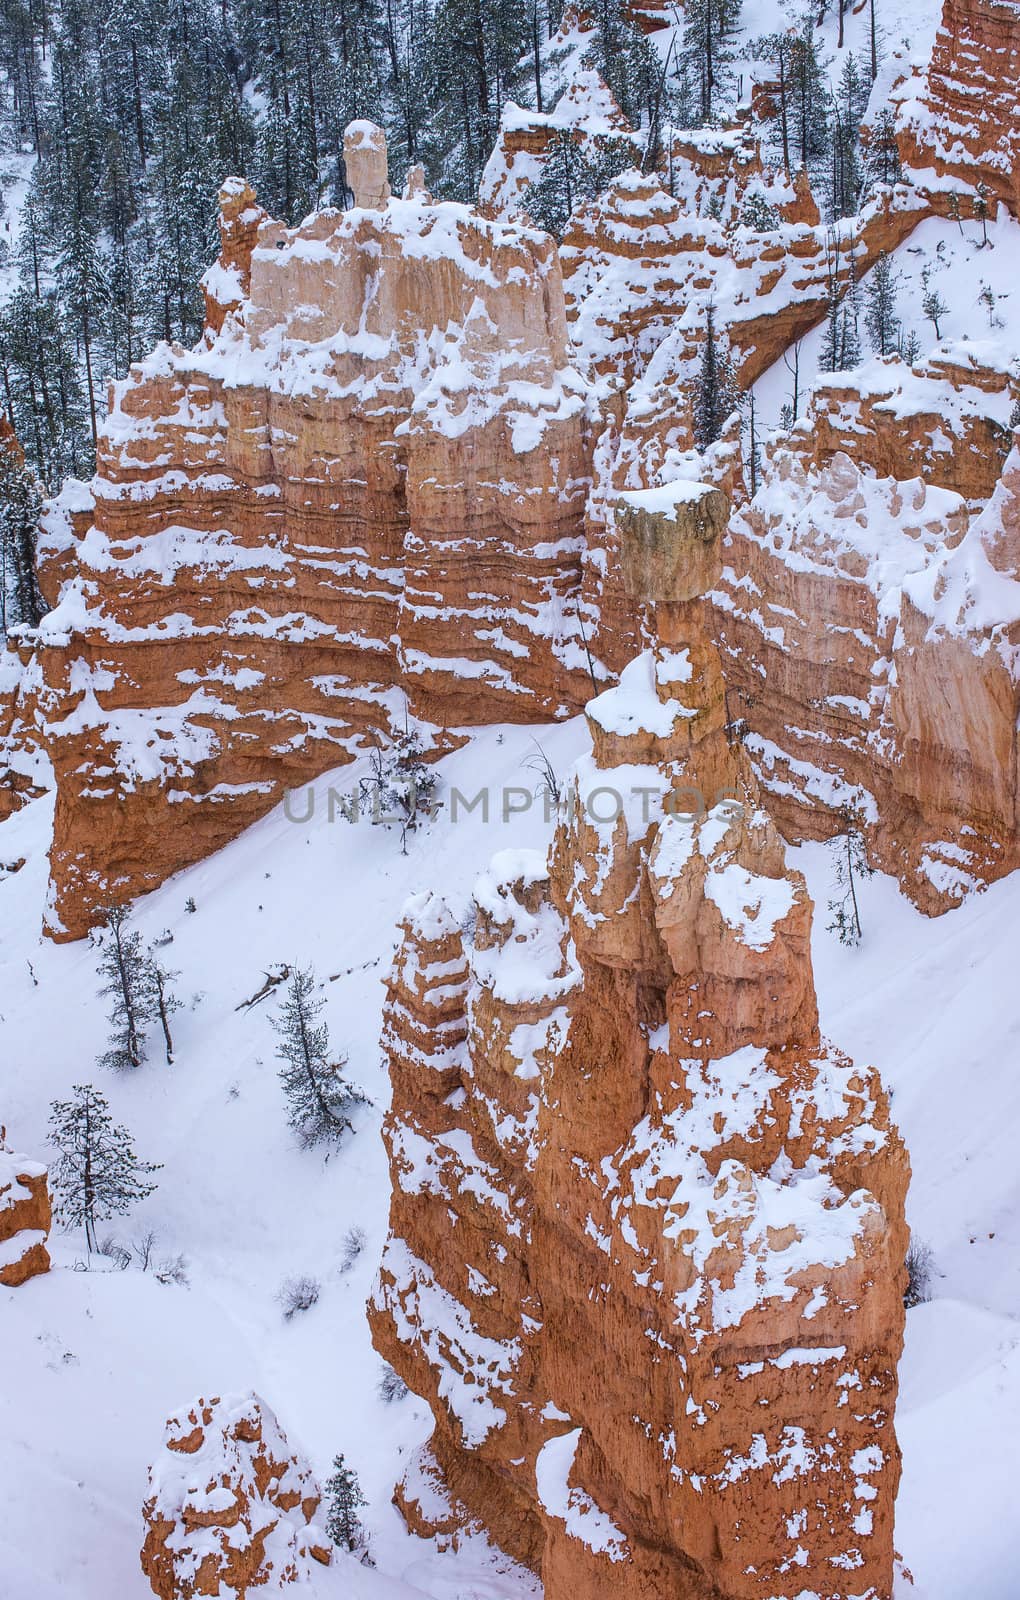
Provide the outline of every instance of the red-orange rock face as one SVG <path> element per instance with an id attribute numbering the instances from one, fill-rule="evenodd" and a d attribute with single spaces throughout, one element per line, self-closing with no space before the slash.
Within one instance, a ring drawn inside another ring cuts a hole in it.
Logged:
<path id="1" fill-rule="evenodd" d="M 318 1565 L 331 1562 L 331 1544 L 315 1519 L 321 1496 L 308 1465 L 293 1454 L 275 1416 L 260 1398 L 251 1393 L 199 1401 L 167 1422 L 163 1453 L 149 1471 L 150 1494 L 142 1508 L 147 1530 L 140 1558 L 143 1570 L 159 1600 L 190 1600 L 197 1596 L 251 1596 L 309 1580 Z"/>
<path id="2" fill-rule="evenodd" d="M 476 1520 L 542 1576 L 548 1600 L 762 1600 L 803 1595 L 890 1597 L 892 1590 L 892 1511 L 900 1464 L 892 1424 L 901 1337 L 906 1159 L 877 1076 L 819 1040 L 809 951 L 810 901 L 764 811 L 744 751 L 727 741 L 724 687 L 703 601 L 689 596 L 718 555 L 719 523 L 709 501 L 693 493 L 670 512 L 638 499 L 625 519 L 634 598 L 655 603 L 655 642 L 589 710 L 595 754 L 562 818 L 549 864 L 533 851 L 500 855 L 475 889 L 476 927 L 467 950 L 449 912 L 428 896 L 410 903 L 388 1000 L 385 1036 L 395 1091 L 386 1129 L 393 1181 L 391 1230 L 370 1315 L 378 1347 L 432 1407 L 436 1430 L 397 1495 L 413 1527 L 450 1534 Z M 597 821 L 613 788 L 623 799 L 617 815 Z M 603 798 L 587 812 L 578 799 L 595 787 Z M 676 565 L 677 540 L 692 560 Z"/>
<path id="3" fill-rule="evenodd" d="M 220 846 L 294 786 L 348 759 L 404 705 L 437 725 L 554 718 L 578 709 L 589 681 L 576 609 L 587 485 L 584 385 L 570 367 L 558 260 L 551 240 L 533 230 L 485 220 L 467 207 L 392 200 L 382 208 L 320 213 L 291 232 L 261 216 L 247 187 L 234 180 L 224 189 L 223 257 L 206 280 L 211 326 L 195 352 L 162 346 L 114 391 L 86 511 L 75 485 L 50 510 L 42 564 L 62 597 L 40 631 L 40 709 L 57 778 L 51 930 L 58 938 L 80 936 L 106 904 L 131 897 Z"/>
<path id="4" fill-rule="evenodd" d="M 9 1150 L 0 1128 L 0 1285 L 7 1287 L 19 1286 L 33 1276 L 49 1271 L 50 1261 L 46 1243 L 51 1223 L 51 1206 L 45 1165 Z"/>
<path id="5" fill-rule="evenodd" d="M 900 109 L 898 139 L 904 164 L 913 169 L 917 183 L 929 190 L 944 211 L 955 192 L 962 216 L 970 215 L 978 185 L 983 184 L 992 210 L 998 199 L 1016 216 L 1020 216 L 1020 129 L 1016 105 L 1017 83 L 1020 78 L 1020 9 L 1014 0 L 945 0 L 941 23 L 928 71 L 915 92 L 905 99 Z"/>
<path id="6" fill-rule="evenodd" d="M 788 838 L 825 837 L 841 828 L 840 809 L 856 812 L 875 860 L 896 875 L 919 907 L 933 914 L 1020 865 L 1017 720 L 1020 702 L 1016 647 L 1020 622 L 1020 547 L 1016 449 L 989 504 L 971 522 L 962 496 L 915 480 L 875 479 L 842 452 L 815 468 L 784 448 L 766 465 L 763 487 L 753 504 L 732 519 L 724 542 L 724 573 L 712 596 L 734 718 L 747 721 L 747 744 L 769 807 Z"/>

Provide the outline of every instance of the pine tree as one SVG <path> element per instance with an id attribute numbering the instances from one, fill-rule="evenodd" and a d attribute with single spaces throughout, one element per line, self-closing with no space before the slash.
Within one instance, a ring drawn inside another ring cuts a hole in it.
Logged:
<path id="1" fill-rule="evenodd" d="M 866 301 L 865 324 L 873 349 L 882 356 L 895 353 L 901 325 L 897 312 L 897 296 L 900 280 L 887 253 L 882 252 L 867 278 L 865 287 Z"/>
<path id="2" fill-rule="evenodd" d="M 859 332 L 860 304 L 859 290 L 856 273 L 856 244 L 852 240 L 849 254 L 847 284 L 842 306 L 840 338 L 840 370 L 849 371 L 860 365 L 862 357 Z"/>
<path id="3" fill-rule="evenodd" d="M 922 308 L 925 318 L 932 322 L 937 340 L 941 340 L 940 320 L 948 313 L 949 307 L 931 282 L 932 268 L 930 263 L 922 270 Z"/>
<path id="4" fill-rule="evenodd" d="M 52 1101 L 49 1140 L 60 1153 L 49 1174 L 57 1199 L 57 1214 L 68 1227 L 84 1224 L 87 1249 L 91 1252 L 97 1248 L 96 1223 L 124 1213 L 155 1190 L 156 1184 L 147 1181 L 147 1175 L 159 1170 L 159 1165 L 138 1160 L 128 1129 L 114 1124 L 105 1097 L 91 1085 L 75 1085 L 70 1101 Z"/>
<path id="5" fill-rule="evenodd" d="M 328 1027 L 317 1022 L 325 1002 L 314 997 L 315 981 L 313 970 L 294 969 L 280 1013 L 273 1025 L 281 1040 L 276 1054 L 283 1064 L 279 1074 L 288 1103 L 288 1121 L 303 1146 L 309 1147 L 325 1140 L 337 1140 L 353 1126 L 347 1113 L 353 1106 L 364 1101 L 364 1096 L 347 1081 L 343 1074 L 346 1057 L 330 1063 Z"/>
<path id="6" fill-rule="evenodd" d="M 179 974 L 165 969 L 150 949 L 144 958 L 143 981 L 146 1017 L 154 1021 L 158 1019 L 163 1035 L 167 1065 L 172 1065 L 174 1058 L 174 1045 L 169 1022 L 170 1016 L 181 1007 L 181 1002 L 172 992 L 170 986 Z"/>
<path id="7" fill-rule="evenodd" d="M 820 172 L 830 149 L 830 95 L 824 70 L 817 53 L 812 20 L 808 17 L 797 31 L 782 31 L 763 36 L 755 43 L 755 55 L 774 62 L 778 76 L 775 120 L 778 125 L 779 146 L 784 166 L 790 177 L 798 165 L 813 173 Z"/>
<path id="8" fill-rule="evenodd" d="M 835 893 L 828 903 L 831 920 L 826 927 L 845 945 L 858 945 L 861 941 L 863 934 L 857 890 L 857 878 L 871 876 L 873 871 L 867 859 L 864 825 L 859 812 L 849 805 L 841 809 L 841 831 L 832 840 Z"/>
<path id="9" fill-rule="evenodd" d="M 43 493 L 42 487 L 35 475 L 25 464 L 16 440 L 0 438 L 0 637 L 5 636 L 10 627 L 18 624 L 37 625 L 45 609 L 35 575 L 35 551 Z"/>
<path id="10" fill-rule="evenodd" d="M 859 140 L 860 122 L 866 108 L 868 95 L 852 52 L 846 59 L 840 79 L 838 91 L 832 106 L 831 175 L 832 212 L 835 219 L 857 213 L 864 183 Z"/>
<path id="11" fill-rule="evenodd" d="M 603 140 L 589 152 L 583 149 L 569 131 L 562 130 L 555 133 L 548 147 L 541 176 L 526 189 L 523 198 L 524 208 L 537 225 L 561 239 L 574 208 L 583 200 L 590 200 L 607 188 L 615 176 L 634 164 L 635 152 L 632 142 L 626 139 Z"/>
<path id="12" fill-rule="evenodd" d="M 402 853 L 407 854 L 407 834 L 416 830 L 421 822 L 430 818 L 435 808 L 435 796 L 439 779 L 434 767 L 425 761 L 420 737 L 415 730 L 408 730 L 396 738 L 390 746 L 378 745 L 370 752 L 371 772 L 359 785 L 360 802 L 369 810 L 373 824 L 389 825 L 395 823 L 400 827 Z M 356 809 L 351 820 L 358 814 Z"/>
<path id="13" fill-rule="evenodd" d="M 325 1494 L 328 1504 L 326 1531 L 333 1543 L 342 1549 L 352 1553 L 364 1544 L 364 1532 L 357 1512 L 366 1502 L 354 1470 L 346 1465 L 344 1456 L 340 1454 L 334 1456 L 333 1471 L 325 1486 Z"/>
<path id="14" fill-rule="evenodd" d="M 725 423 L 734 411 L 740 411 L 743 399 L 737 385 L 733 365 L 728 353 L 722 348 L 715 330 L 714 304 L 710 299 L 706 308 L 706 329 L 694 401 L 693 429 L 695 446 L 703 452 L 720 437 Z"/>
<path id="15" fill-rule="evenodd" d="M 827 305 L 826 336 L 819 359 L 820 371 L 833 372 L 841 369 L 841 345 L 842 297 L 839 270 L 839 238 L 830 228 L 827 240 Z"/>
<path id="16" fill-rule="evenodd" d="M 109 1048 L 100 1059 L 100 1065 L 118 1070 L 140 1067 L 144 1053 L 145 1026 L 151 1016 L 152 986 L 140 933 L 127 928 L 130 912 L 127 907 L 111 907 L 105 914 L 107 933 L 103 942 L 98 973 L 108 981 L 99 990 L 100 995 L 111 997 L 110 1025 L 111 1035 Z"/>
<path id="17" fill-rule="evenodd" d="M 882 107 L 871 126 L 868 144 L 867 177 L 871 184 L 893 185 L 899 181 L 901 176 L 901 167 L 897 142 L 895 116 L 890 108 Z"/>
<path id="18" fill-rule="evenodd" d="M 972 203 L 973 214 L 976 220 L 980 221 L 982 229 L 982 248 L 989 247 L 987 224 L 989 212 L 988 197 L 988 191 L 983 181 L 978 181 Z"/>
<path id="19" fill-rule="evenodd" d="M 584 9 L 594 26 L 595 38 L 585 63 L 596 68 L 609 86 L 618 104 L 635 128 L 643 126 L 649 132 L 649 147 L 654 146 L 662 117 L 667 75 L 653 46 L 637 25 L 624 0 L 590 0 Z"/>
<path id="20" fill-rule="evenodd" d="M 718 122 L 724 101 L 732 87 L 732 63 L 734 55 L 731 39 L 741 11 L 740 0 L 688 0 L 684 10 L 684 27 L 680 64 L 686 91 L 691 97 L 691 105 L 685 108 L 691 121 L 705 125 Z"/>

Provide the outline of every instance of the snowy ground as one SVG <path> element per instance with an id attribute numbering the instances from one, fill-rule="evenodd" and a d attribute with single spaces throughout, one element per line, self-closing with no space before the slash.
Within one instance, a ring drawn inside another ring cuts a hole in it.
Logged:
<path id="1" fill-rule="evenodd" d="M 0 1290 L 5 1372 L 0 1404 L 0 1567 L 4 1599 L 140 1600 L 150 1592 L 138 1564 L 146 1468 L 160 1441 L 165 1415 L 201 1392 L 255 1387 L 324 1476 L 337 1450 L 356 1466 L 369 1497 L 374 1572 L 344 1560 L 315 1587 L 322 1596 L 516 1600 L 534 1587 L 479 1544 L 455 1557 L 409 1537 L 388 1501 L 402 1458 L 428 1431 L 427 1409 L 412 1396 L 386 1405 L 375 1391 L 382 1368 L 369 1343 L 363 1308 L 385 1233 L 388 1191 L 378 1124 L 387 1089 L 377 1046 L 382 988 L 400 906 L 413 888 L 439 884 L 459 906 L 491 853 L 509 844 L 541 844 L 549 832 L 538 806 L 513 822 L 440 819 L 401 856 L 397 838 L 366 825 L 329 824 L 321 804 L 309 824 L 290 823 L 279 809 L 213 859 L 179 876 L 140 904 L 137 923 L 149 938 L 170 928 L 169 963 L 180 970 L 177 1065 L 168 1070 L 156 1056 L 134 1076 L 115 1076 L 93 1065 L 105 1042 L 104 1006 L 95 997 L 95 953 L 86 943 L 57 947 L 39 940 L 51 803 L 42 799 L 0 827 L 0 863 L 27 857 L 19 873 L 0 877 L 0 1107 L 17 1149 L 44 1155 L 48 1103 L 78 1082 L 96 1081 L 135 1135 L 140 1155 L 164 1162 L 157 1193 L 116 1231 L 129 1241 L 156 1227 L 162 1255 L 186 1254 L 190 1287 L 163 1286 L 137 1269 L 82 1272 L 80 1240 L 55 1234 L 55 1271 L 16 1290 Z M 1020 1345 L 1016 1133 L 1020 1123 L 1020 995 L 1014 977 L 1020 878 L 1000 884 L 937 922 L 921 918 L 886 879 L 864 885 L 865 946 L 852 953 L 835 944 L 818 916 L 816 958 L 824 1027 L 838 1043 L 881 1066 L 912 1154 L 911 1223 L 936 1252 L 935 1300 L 909 1313 L 899 1426 L 906 1459 L 897 1540 L 921 1600 L 1016 1600 L 1015 1486 L 1020 1476 Z M 324 983 L 331 1035 L 378 1106 L 362 1115 L 357 1136 L 329 1160 L 296 1148 L 285 1127 L 268 1003 L 238 1013 L 272 961 L 313 962 Z M 487 729 L 442 766 L 447 784 L 530 784 L 531 732 Z M 322 1280 L 320 1301 L 287 1323 L 275 1298 L 284 1279 L 301 1272 Z M 538 734 L 560 773 L 587 742 L 578 721 Z M 824 911 L 829 865 L 823 846 L 794 851 Z M 343 1272 L 344 1237 L 353 1226 L 366 1232 L 363 1254 Z"/>
<path id="2" fill-rule="evenodd" d="M 961 224 L 933 217 L 920 223 L 893 255 L 897 284 L 897 312 L 906 334 L 913 329 L 919 339 L 921 362 L 929 357 L 938 344 L 964 340 L 992 342 L 994 358 L 1003 362 L 1020 359 L 1020 284 L 1016 275 L 1020 256 L 1020 224 L 1002 209 L 996 222 L 987 224 L 987 247 L 980 223 L 967 218 Z M 755 384 L 756 413 L 763 428 L 778 427 L 783 405 L 792 402 L 792 351 L 785 362 L 781 357 Z M 828 329 L 823 321 L 801 340 L 799 348 L 799 415 L 804 416 L 808 392 L 817 375 Z M 931 267 L 930 285 L 948 306 L 936 336 L 932 322 L 924 319 L 922 272 Z M 865 363 L 872 356 L 864 323 L 870 274 L 860 284 L 860 342 Z M 878 380 L 893 378 L 887 369 L 882 369 Z M 990 290 L 991 305 L 982 294 Z"/>

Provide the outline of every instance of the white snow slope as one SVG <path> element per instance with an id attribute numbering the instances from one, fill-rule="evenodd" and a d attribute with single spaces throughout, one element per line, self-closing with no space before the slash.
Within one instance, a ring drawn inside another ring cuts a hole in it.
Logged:
<path id="1" fill-rule="evenodd" d="M 400 855 L 399 837 L 382 829 L 327 820 L 324 779 L 313 819 L 292 824 L 281 807 L 214 858 L 178 876 L 139 904 L 135 923 L 149 937 L 172 931 L 167 963 L 180 971 L 176 1066 L 166 1068 L 153 1043 L 149 1062 L 135 1074 L 117 1076 L 94 1065 L 107 1040 L 103 1003 L 96 998 L 96 951 L 85 942 L 59 948 L 40 939 L 52 802 L 42 798 L 0 827 L 0 1114 L 17 1149 L 44 1157 L 49 1102 L 83 1081 L 100 1085 L 143 1157 L 163 1162 L 157 1192 L 112 1232 L 129 1242 L 158 1229 L 157 1257 L 187 1256 L 189 1285 L 162 1284 L 138 1268 L 84 1270 L 80 1237 L 53 1234 L 54 1271 L 15 1290 L 0 1289 L 0 1575 L 3 1600 L 142 1600 L 150 1591 L 138 1565 L 146 1475 L 169 1413 L 198 1394 L 254 1387 L 324 1479 L 338 1450 L 356 1467 L 366 1491 L 374 1570 L 341 1556 L 308 1593 L 400 1600 L 510 1600 L 537 1593 L 535 1582 L 476 1539 L 456 1555 L 409 1537 L 388 1499 L 404 1457 L 429 1431 L 427 1407 L 413 1396 L 384 1403 L 363 1309 L 385 1234 L 389 1191 L 378 1125 L 388 1092 L 378 1046 L 382 985 L 403 900 L 418 887 L 438 886 L 459 911 L 492 852 L 510 845 L 543 845 L 551 831 L 539 805 L 509 821 L 442 815 Z M 909 1219 L 936 1254 L 934 1299 L 909 1313 L 899 1423 L 905 1461 L 897 1539 L 919 1600 L 1016 1600 L 1016 1486 L 1020 1479 L 1020 1277 L 1016 1142 L 1020 1119 L 1020 989 L 1014 976 L 1020 877 L 1003 882 L 937 922 L 919 917 L 888 879 L 863 885 L 864 946 L 847 952 L 824 929 L 829 863 L 824 847 L 795 851 L 820 904 L 814 941 L 824 1029 L 841 1045 L 882 1068 L 914 1163 Z M 300 1150 L 288 1132 L 274 1058 L 273 999 L 238 1012 L 277 961 L 316 964 L 333 1040 L 376 1103 L 359 1114 L 356 1136 L 331 1157 Z M 488 728 L 441 765 L 446 785 L 531 785 L 532 730 Z M 588 743 L 581 720 L 536 733 L 561 774 Z M 277 1299 L 283 1280 L 298 1273 L 321 1280 L 319 1303 L 286 1322 Z M 357 1226 L 366 1234 L 362 1254 L 344 1271 L 345 1235 Z M 332 780 L 346 792 L 357 771 L 348 767 Z"/>

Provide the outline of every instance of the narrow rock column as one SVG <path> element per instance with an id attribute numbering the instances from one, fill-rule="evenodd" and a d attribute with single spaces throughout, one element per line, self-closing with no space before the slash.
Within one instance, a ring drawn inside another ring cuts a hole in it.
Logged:
<path id="1" fill-rule="evenodd" d="M 386 137 L 383 128 L 367 120 L 356 120 L 347 125 L 344 134 L 344 159 L 348 184 L 353 193 L 355 207 L 371 210 L 382 210 L 392 195 L 388 179 L 388 163 Z"/>

